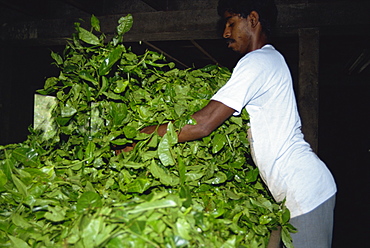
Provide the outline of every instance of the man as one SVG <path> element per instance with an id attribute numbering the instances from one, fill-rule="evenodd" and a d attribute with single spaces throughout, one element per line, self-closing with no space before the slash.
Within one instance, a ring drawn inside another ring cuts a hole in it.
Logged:
<path id="1" fill-rule="evenodd" d="M 208 105 L 192 116 L 198 124 L 184 126 L 179 134 L 179 142 L 194 140 L 208 135 L 232 115 L 238 115 L 245 107 L 250 116 L 250 129 L 249 136 L 253 157 L 262 177 L 277 202 L 286 199 L 286 204 L 291 213 L 291 223 L 298 229 L 298 233 L 292 235 L 293 245 L 297 248 L 324 248 L 331 247 L 333 220 L 333 212 L 335 201 L 336 186 L 333 177 L 325 165 L 313 152 L 301 133 L 301 124 L 297 109 L 290 72 L 283 57 L 269 42 L 270 28 L 277 20 L 277 10 L 273 0 L 219 0 L 218 12 L 226 21 L 223 37 L 227 39 L 229 48 L 243 55 L 236 66 L 229 81 L 212 97 Z M 142 132 L 149 133 L 156 131 L 161 135 L 165 135 L 167 124 L 143 128 Z"/>

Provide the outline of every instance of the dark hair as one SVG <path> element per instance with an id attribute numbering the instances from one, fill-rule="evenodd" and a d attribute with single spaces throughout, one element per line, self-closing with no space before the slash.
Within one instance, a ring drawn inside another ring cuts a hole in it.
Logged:
<path id="1" fill-rule="evenodd" d="M 256 11 L 259 15 L 259 20 L 262 26 L 264 33 L 268 36 L 270 36 L 272 28 L 276 23 L 278 11 L 276 6 L 274 0 L 219 0 L 217 9 L 219 16 L 223 17 L 226 11 L 235 14 L 240 14 L 241 17 L 246 18 L 252 11 Z"/>

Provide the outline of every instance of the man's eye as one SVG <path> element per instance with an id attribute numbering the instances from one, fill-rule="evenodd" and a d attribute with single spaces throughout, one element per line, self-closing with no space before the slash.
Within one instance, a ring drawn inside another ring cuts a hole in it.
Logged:
<path id="1" fill-rule="evenodd" d="M 233 27 L 234 25 L 234 23 L 230 23 L 229 22 L 228 27 Z"/>

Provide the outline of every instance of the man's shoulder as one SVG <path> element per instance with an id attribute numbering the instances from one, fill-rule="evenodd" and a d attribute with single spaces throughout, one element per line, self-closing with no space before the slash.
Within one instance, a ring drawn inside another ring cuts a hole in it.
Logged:
<path id="1" fill-rule="evenodd" d="M 280 61 L 282 56 L 274 47 L 265 45 L 265 46 L 260 49 L 258 49 L 248 53 L 241 58 L 238 63 L 241 65 L 247 65 L 251 66 L 256 65 L 260 66 L 262 65 L 269 66 L 270 63 L 275 63 L 278 61 Z"/>
<path id="2" fill-rule="evenodd" d="M 268 45 L 264 45 L 262 48 L 252 51 L 249 55 L 253 57 L 265 57 L 276 56 L 280 56 L 280 53 L 271 45 L 267 44 Z"/>

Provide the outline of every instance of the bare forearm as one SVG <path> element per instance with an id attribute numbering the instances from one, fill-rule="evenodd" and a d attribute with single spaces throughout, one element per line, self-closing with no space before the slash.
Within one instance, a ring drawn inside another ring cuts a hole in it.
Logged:
<path id="1" fill-rule="evenodd" d="M 197 124 L 198 125 L 185 125 L 180 131 L 178 137 L 178 141 L 180 142 L 184 142 L 188 141 L 195 140 L 202 138 L 209 135 L 211 132 L 210 130 L 204 129 L 201 125 Z"/>
<path id="2" fill-rule="evenodd" d="M 200 125 L 185 125 L 180 131 L 178 135 L 178 141 L 180 142 L 184 142 L 198 139 L 206 136 L 210 133 L 206 131 L 201 129 Z M 162 136 L 167 132 L 167 128 L 168 124 L 164 124 L 145 127 L 140 131 L 144 133 L 150 134 L 156 131 L 158 135 Z"/>
<path id="3" fill-rule="evenodd" d="M 195 125 L 186 125 L 180 130 L 178 138 L 178 142 L 184 142 L 198 139 L 207 136 L 227 119 L 231 116 L 234 110 L 226 106 L 221 103 L 215 101 L 211 101 L 206 107 L 192 115 L 192 118 L 194 118 L 197 124 Z M 157 131 L 160 136 L 162 136 L 166 133 L 167 129 L 167 124 L 163 124 L 158 126 L 148 126 L 140 131 L 149 134 Z"/>
<path id="4" fill-rule="evenodd" d="M 156 131 L 157 131 L 158 135 L 162 136 L 167 132 L 167 128 L 168 124 L 166 123 L 164 124 L 158 125 L 154 125 L 145 127 L 142 129 L 141 130 L 142 133 L 150 134 Z"/>

